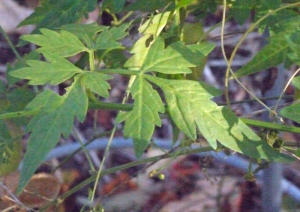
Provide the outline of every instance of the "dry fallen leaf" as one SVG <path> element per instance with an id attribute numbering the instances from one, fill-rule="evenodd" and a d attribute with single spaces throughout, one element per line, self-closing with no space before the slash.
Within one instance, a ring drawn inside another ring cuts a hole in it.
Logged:
<path id="1" fill-rule="evenodd" d="M 19 199 L 26 206 L 34 208 L 35 207 L 40 207 L 47 203 L 47 202 L 52 200 L 56 198 L 58 196 L 60 188 L 60 184 L 57 178 L 56 178 L 52 175 L 45 173 L 38 173 L 40 174 L 35 174 L 30 180 L 28 184 L 25 188 L 23 192 L 20 194 Z"/>

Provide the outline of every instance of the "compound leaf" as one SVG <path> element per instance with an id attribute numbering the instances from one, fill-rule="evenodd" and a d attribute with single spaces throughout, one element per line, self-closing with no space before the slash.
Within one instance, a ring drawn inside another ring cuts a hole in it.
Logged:
<path id="1" fill-rule="evenodd" d="M 217 148 L 217 140 L 226 147 L 254 158 L 261 158 L 269 160 L 282 161 L 291 161 L 290 157 L 281 154 L 275 150 L 254 133 L 249 127 L 236 117 L 236 115 L 226 108 L 218 106 L 218 105 L 209 99 L 212 97 L 212 92 L 208 93 L 203 85 L 203 84 L 193 81 L 183 80 L 171 80 L 155 78 L 151 76 L 147 76 L 148 79 L 159 86 L 163 90 L 166 100 L 169 112 L 172 119 L 179 129 L 185 133 L 185 135 L 192 139 L 196 139 L 196 125 L 202 134 L 213 148 Z"/>
<path id="2" fill-rule="evenodd" d="M 86 1 L 78 0 L 66 0 L 62 1 L 52 0 L 45 0 L 41 2 L 41 6 L 36 8 L 32 14 L 19 24 L 19 26 L 22 26 L 30 24 L 36 24 L 36 29 L 31 33 L 33 34 L 38 33 L 39 29 L 43 28 L 52 29 L 60 27 L 67 24 L 74 23 L 80 20 L 83 16 L 92 11 L 96 8 L 97 4 L 97 0 L 84 0 Z"/>
<path id="3" fill-rule="evenodd" d="M 125 120 L 124 135 L 126 137 L 132 137 L 134 142 L 134 146 L 137 157 L 140 157 L 147 146 L 150 139 L 154 131 L 154 126 L 161 126 L 161 121 L 158 112 L 164 113 L 164 106 L 159 95 L 145 79 L 142 75 L 138 75 L 131 86 L 130 91 L 135 101 L 134 106 L 132 111 L 122 114 L 118 116 L 117 121 L 120 122 Z"/>
<path id="4" fill-rule="evenodd" d="M 288 43 L 286 39 L 285 38 L 283 33 L 280 33 L 276 35 L 271 37 L 270 38 L 270 43 L 266 45 L 263 49 L 256 54 L 253 59 L 235 73 L 236 77 L 239 77 L 248 75 L 253 74 L 273 66 L 276 66 L 284 62 L 288 51 Z"/>
<path id="5" fill-rule="evenodd" d="M 28 140 L 27 150 L 24 157 L 23 166 L 21 172 L 21 176 L 17 192 L 20 193 L 24 188 L 35 171 L 43 161 L 48 153 L 53 149 L 59 140 L 62 133 L 64 137 L 68 137 L 72 129 L 75 116 L 77 116 L 78 120 L 82 122 L 84 121 L 87 111 L 88 101 L 85 91 L 77 77 L 72 85 L 66 89 L 67 93 L 63 96 L 53 95 L 48 100 L 41 112 L 33 118 L 27 127 L 27 131 L 31 132 L 30 136 Z"/>
<path id="6" fill-rule="evenodd" d="M 105 81 L 111 79 L 112 77 L 108 75 L 96 72 L 87 72 L 85 73 L 84 73 L 81 79 L 81 82 L 84 87 L 89 89 L 93 92 L 98 94 L 99 95 L 106 98 L 109 96 L 108 89 L 110 89 L 110 85 Z"/>
<path id="7" fill-rule="evenodd" d="M 298 123 L 300 123 L 300 103 L 296 103 L 294 104 L 293 104 L 289 106 L 283 108 L 280 112 L 280 114 L 284 117 L 292 120 Z"/>
<path id="8" fill-rule="evenodd" d="M 175 5 L 174 4 L 171 0 L 154 0 L 148 1 L 140 0 L 136 0 L 135 3 L 133 3 L 128 6 L 124 8 L 124 11 L 133 11 L 138 10 L 147 11 L 149 12 L 157 10 L 161 8 L 163 8 L 169 5 L 171 10 L 172 7 L 173 9 Z"/>
<path id="9" fill-rule="evenodd" d="M 139 28 L 139 32 L 145 35 L 139 39 L 134 45 L 130 53 L 134 54 L 124 65 L 124 66 L 135 70 L 140 68 L 144 62 L 144 61 L 153 42 L 156 38 L 161 32 L 167 23 L 168 19 L 170 15 L 170 12 L 166 12 L 155 15 L 152 19 L 148 20 Z"/>
<path id="10" fill-rule="evenodd" d="M 82 73 L 82 70 L 73 65 L 71 62 L 54 54 L 44 53 L 45 58 L 50 62 L 47 62 L 32 60 L 27 61 L 27 63 L 30 67 L 23 68 L 10 72 L 11 76 L 24 79 L 30 79 L 29 84 L 34 85 L 42 85 L 48 83 L 48 82 L 53 85 L 56 85 L 63 82 L 67 80 L 73 76 L 78 73 Z"/>
<path id="11" fill-rule="evenodd" d="M 159 36 L 151 47 L 140 70 L 143 73 L 147 72 L 152 71 L 158 72 L 166 74 L 191 73 L 190 67 L 194 67 L 201 62 L 200 58 L 205 56 L 200 52 L 194 50 L 197 45 L 193 45 L 185 46 L 180 42 L 176 42 L 172 44 L 165 49 L 164 46 L 164 40 Z"/>
<path id="12" fill-rule="evenodd" d="M 129 26 L 131 24 L 127 23 L 129 24 L 124 24 L 118 27 L 113 27 L 109 29 L 106 29 L 98 35 L 97 40 L 96 38 L 95 50 L 108 49 L 113 49 L 118 48 L 122 46 L 122 44 L 116 41 L 126 36 L 129 33 L 125 31 Z"/>
<path id="13" fill-rule="evenodd" d="M 96 36 L 96 34 L 108 28 L 108 26 L 99 25 L 96 23 L 93 23 L 89 24 L 70 24 L 62 26 L 61 29 L 65 30 L 73 34 L 83 41 L 86 45 L 87 47 L 91 49 L 93 46 L 94 39 Z"/>
<path id="14" fill-rule="evenodd" d="M 88 50 L 79 39 L 78 37 L 77 37 L 73 34 L 67 31 L 63 30 L 60 31 L 60 33 L 47 29 L 42 29 L 40 30 L 42 34 L 42 35 L 38 34 L 28 35 L 23 35 L 20 39 L 25 40 L 35 44 L 39 46 L 41 46 L 37 51 L 37 52 L 44 53 L 53 53 L 58 55 L 62 57 L 67 57 L 72 56 L 81 52 L 86 51 Z"/>
<path id="15" fill-rule="evenodd" d="M 105 9 L 109 9 L 109 11 L 113 13 L 117 13 L 121 11 L 123 8 L 125 4 L 125 0 L 104 0 L 102 4 L 103 8 L 103 10 Z"/>

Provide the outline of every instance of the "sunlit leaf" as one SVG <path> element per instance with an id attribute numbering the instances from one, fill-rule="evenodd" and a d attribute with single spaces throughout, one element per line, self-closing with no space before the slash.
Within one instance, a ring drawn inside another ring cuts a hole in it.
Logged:
<path id="1" fill-rule="evenodd" d="M 197 47 L 202 47 L 199 45 L 193 45 L 185 46 L 180 42 L 176 42 L 170 45 L 165 49 L 164 46 L 164 42 L 162 38 L 158 37 L 155 42 L 151 47 L 140 70 L 142 72 L 146 72 L 153 71 L 168 74 L 187 73 L 191 73 L 190 67 L 194 67 L 199 64 L 200 64 L 201 60 L 199 60 L 205 56 L 199 51 L 197 51 Z"/>
<path id="2" fill-rule="evenodd" d="M 290 157 L 284 155 L 273 149 L 250 129 L 249 127 L 236 117 L 236 115 L 226 108 L 218 106 L 218 105 L 209 99 L 212 97 L 211 91 L 209 94 L 202 84 L 194 81 L 182 80 L 173 80 L 161 79 L 148 76 L 147 78 L 159 86 L 163 90 L 166 100 L 169 112 L 172 119 L 179 129 L 185 133 L 185 135 L 192 139 L 196 140 L 196 126 L 214 149 L 217 147 L 217 140 L 226 147 L 254 158 L 261 158 L 269 160 L 282 161 L 291 161 Z"/>
<path id="3" fill-rule="evenodd" d="M 55 85 L 63 82 L 69 79 L 76 74 L 82 72 L 82 70 L 78 68 L 69 61 L 54 54 L 44 53 L 45 58 L 50 62 L 47 62 L 32 60 L 27 61 L 27 63 L 30 67 L 23 68 L 10 72 L 11 76 L 20 78 L 25 79 L 30 79 L 29 84 L 34 85 L 42 85 L 48 83 Z"/>
<path id="4" fill-rule="evenodd" d="M 155 125 L 160 127 L 162 123 L 158 113 L 164 113 L 164 106 L 158 93 L 152 87 L 143 77 L 142 75 L 138 75 L 131 87 L 130 91 L 135 101 L 133 110 L 129 112 L 121 114 L 117 119 L 118 123 L 125 120 L 124 135 L 126 137 L 132 137 L 134 142 L 134 146 L 137 157 L 140 157 L 147 146 L 153 134 Z"/>
<path id="5" fill-rule="evenodd" d="M 87 51 L 87 49 L 76 36 L 71 33 L 67 31 L 61 30 L 60 33 L 47 29 L 41 29 L 41 31 L 42 35 L 38 34 L 28 35 L 24 35 L 20 38 L 27 41 L 28 41 L 37 45 L 41 47 L 37 50 L 37 52 L 44 53 L 53 53 L 58 55 L 62 57 L 69 57 L 84 51 Z"/>
<path id="6" fill-rule="evenodd" d="M 106 49 L 111 49 L 118 48 L 122 46 L 122 44 L 116 41 L 126 36 L 129 33 L 125 31 L 129 26 L 131 24 L 124 24 L 122 25 L 117 27 L 113 27 L 109 29 L 106 29 L 98 35 L 97 40 L 96 38 L 95 50 Z"/>
<path id="7" fill-rule="evenodd" d="M 155 39 L 161 32 L 167 23 L 168 19 L 170 15 L 170 12 L 165 12 L 156 15 L 152 18 L 148 20 L 139 28 L 139 32 L 145 35 L 139 39 L 134 45 L 130 53 L 134 54 L 131 58 L 130 57 L 124 66 L 135 70 L 139 69 L 142 65 L 148 53 L 150 47 Z"/>

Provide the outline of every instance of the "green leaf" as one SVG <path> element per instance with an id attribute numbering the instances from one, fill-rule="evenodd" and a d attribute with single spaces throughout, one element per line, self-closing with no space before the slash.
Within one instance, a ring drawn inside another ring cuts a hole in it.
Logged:
<path id="1" fill-rule="evenodd" d="M 45 0 L 41 2 L 41 6 L 36 8 L 32 14 L 19 24 L 19 26 L 25 26 L 23 25 L 33 24 L 37 25 L 35 30 L 33 30 L 32 34 L 38 33 L 39 29 L 43 28 L 52 29 L 60 27 L 67 24 L 74 23 L 80 20 L 83 16 L 92 11 L 96 8 L 97 4 L 97 0 L 84 0 L 86 1 L 78 0 L 66 0 L 62 1 L 52 0 Z"/>
<path id="2" fill-rule="evenodd" d="M 120 26 L 116 27 L 113 27 L 109 29 L 106 29 L 98 35 L 97 40 L 96 38 L 95 50 L 106 49 L 113 49 L 118 48 L 122 46 L 122 44 L 116 41 L 118 40 L 125 37 L 128 33 L 129 32 L 125 32 L 129 26 L 131 24 L 127 23 L 129 24 L 124 24 Z"/>
<path id="3" fill-rule="evenodd" d="M 204 57 L 204 55 L 200 52 L 193 51 L 189 48 L 185 46 L 180 42 L 176 42 L 172 44 L 165 49 L 164 46 L 164 42 L 162 38 L 158 37 L 155 42 L 151 47 L 145 59 L 144 63 L 141 68 L 140 72 L 144 73 L 146 72 L 153 71 L 168 74 L 191 73 L 190 67 L 194 67 L 200 62 L 199 57 Z M 189 45 L 193 47 L 197 45 Z"/>
<path id="4" fill-rule="evenodd" d="M 276 24 L 277 27 L 282 29 L 286 31 L 298 31 L 300 28 L 300 18 L 299 16 L 295 16 L 297 17 L 293 17 L 285 20 L 282 20 Z"/>
<path id="5" fill-rule="evenodd" d="M 103 97 L 108 98 L 109 95 L 108 90 L 109 88 L 110 90 L 110 85 L 105 81 L 112 78 L 111 76 L 97 72 L 87 72 L 83 74 L 81 78 L 81 82 L 84 87 L 89 89 L 93 92 Z"/>
<path id="6" fill-rule="evenodd" d="M 300 103 L 296 103 L 294 104 L 293 104 L 289 106 L 283 108 L 280 112 L 280 114 L 284 117 L 292 120 L 298 123 L 300 123 Z"/>
<path id="7" fill-rule="evenodd" d="M 8 99 L 10 103 L 8 109 L 7 107 L 7 112 L 12 112 L 19 111 L 23 110 L 28 103 L 35 97 L 34 92 L 31 91 L 31 90 L 23 88 L 17 88 L 8 93 L 7 95 L 7 99 Z"/>
<path id="8" fill-rule="evenodd" d="M 181 0 L 177 3 L 176 8 L 179 9 L 183 7 L 185 7 L 191 4 L 192 2 L 193 4 L 193 0 Z"/>
<path id="9" fill-rule="evenodd" d="M 298 65 L 300 64 L 300 33 L 298 32 L 294 32 L 296 33 L 286 34 L 285 36 L 289 46 L 292 51 L 288 55 L 289 59 L 291 60 Z"/>
<path id="10" fill-rule="evenodd" d="M 182 31 L 183 31 L 183 35 L 182 33 L 184 43 L 187 44 L 194 44 L 200 41 L 200 40 L 204 40 L 206 39 L 205 34 L 202 23 L 184 23 Z"/>
<path id="11" fill-rule="evenodd" d="M 256 0 L 237 0 L 232 2 L 232 6 L 230 9 L 230 16 L 234 18 L 238 23 L 240 25 L 242 25 L 246 20 L 246 19 L 250 17 L 250 15 L 251 9 L 253 5 L 257 4 Z"/>
<path id="12" fill-rule="evenodd" d="M 86 115 L 88 104 L 88 99 L 82 86 L 77 77 L 73 84 L 65 90 L 68 92 L 63 96 L 52 96 L 48 101 L 46 105 L 39 114 L 36 115 L 31 121 L 27 128 L 27 131 L 31 131 L 27 146 L 27 150 L 24 157 L 23 166 L 21 170 L 21 176 L 17 191 L 17 193 L 21 193 L 35 171 L 43 161 L 48 153 L 53 149 L 59 140 L 62 133 L 64 137 L 68 137 L 71 132 L 75 116 L 77 116 L 78 120 L 82 122 L 84 121 Z"/>
<path id="13" fill-rule="evenodd" d="M 33 110 L 40 109 L 46 106 L 48 100 L 53 97 L 57 95 L 56 93 L 50 90 L 46 89 L 35 97 L 25 108 L 25 110 Z"/>
<path id="14" fill-rule="evenodd" d="M 10 75 L 10 72 L 24 67 L 28 67 L 28 65 L 26 65 L 26 61 L 31 60 L 39 60 L 40 58 L 40 54 L 39 54 L 35 51 L 31 51 L 30 53 L 23 56 L 22 61 L 18 61 L 14 64 L 13 68 L 9 63 L 7 67 L 6 77 L 9 85 L 12 85 L 19 81 L 21 80 Z"/>
<path id="15" fill-rule="evenodd" d="M 213 96 L 208 93 L 201 83 L 185 80 L 173 80 L 161 79 L 150 76 L 146 78 L 158 85 L 163 91 L 165 96 L 169 112 L 172 119 L 179 129 L 184 132 L 185 135 L 192 139 L 196 139 L 196 125 L 202 134 L 213 148 L 217 148 L 217 140 L 226 147 L 254 158 L 261 158 L 269 160 L 282 161 L 290 161 L 289 157 L 281 154 L 272 148 L 252 131 L 249 127 L 236 117 L 236 115 L 226 108 L 219 106 L 209 99 Z"/>
<path id="16" fill-rule="evenodd" d="M 117 122 L 120 122 L 125 120 L 124 135 L 126 138 L 131 137 L 133 138 L 135 151 L 137 157 L 140 157 L 147 146 L 149 141 L 151 138 L 154 131 L 155 125 L 160 127 L 162 123 L 160 118 L 158 112 L 163 113 L 164 111 L 164 106 L 159 95 L 145 79 L 142 75 L 137 75 L 130 89 L 131 94 L 132 94 L 135 101 L 134 106 L 132 111 L 118 115 Z"/>
<path id="17" fill-rule="evenodd" d="M 167 23 L 168 19 L 170 15 L 170 12 L 165 12 L 156 15 L 152 18 L 148 20 L 139 28 L 139 32 L 144 34 L 144 36 L 139 39 L 134 45 L 130 53 L 134 54 L 124 65 L 124 66 L 129 68 L 135 70 L 139 69 L 142 65 L 148 53 L 149 49 L 153 42 L 159 35 Z"/>
<path id="18" fill-rule="evenodd" d="M 214 97 L 204 89 L 199 82 L 194 81 L 182 80 L 169 80 L 151 77 L 147 75 L 147 79 L 151 80 L 152 82 L 156 84 L 163 90 L 167 103 L 169 112 L 171 116 L 173 121 L 181 131 L 183 131 L 185 135 L 192 139 L 196 139 L 196 127 L 194 119 L 196 118 L 194 113 L 196 109 L 194 103 L 196 100 L 207 101 L 203 104 L 203 108 L 205 108 L 204 104 L 205 105 L 209 99 Z M 216 148 L 216 142 L 210 140 L 211 145 Z"/>
<path id="19" fill-rule="evenodd" d="M 11 76 L 20 78 L 25 79 L 30 79 L 29 84 L 34 85 L 41 85 L 45 84 L 49 82 L 50 84 L 55 85 L 59 84 L 69 79 L 73 76 L 78 73 L 82 73 L 82 70 L 73 65 L 71 62 L 54 54 L 44 53 L 45 58 L 50 62 L 47 62 L 32 60 L 27 61 L 27 63 L 30 67 L 23 68 L 10 72 Z"/>
<path id="20" fill-rule="evenodd" d="M 103 10 L 107 9 L 111 12 L 113 13 L 117 13 L 121 11 L 123 8 L 125 4 L 125 0 L 104 0 L 102 4 Z"/>
<path id="21" fill-rule="evenodd" d="M 18 167 L 21 160 L 22 150 L 22 138 L 23 132 L 21 128 L 13 123 L 11 120 L 1 120 L 0 123 L 0 127 L 1 131 L 4 131 L 5 133 L 0 132 L 0 177 L 4 176 L 16 170 Z"/>
<path id="22" fill-rule="evenodd" d="M 136 0 L 135 3 L 130 4 L 129 6 L 125 7 L 123 11 L 134 11 L 138 10 L 150 12 L 153 11 L 163 8 L 164 8 L 169 5 L 170 8 L 168 9 L 174 9 L 175 6 L 172 0 L 154 0 L 148 1 L 140 0 Z"/>
<path id="23" fill-rule="evenodd" d="M 92 49 L 95 37 L 96 37 L 97 33 L 101 32 L 109 27 L 107 26 L 98 25 L 97 23 L 92 23 L 90 24 L 70 24 L 62 26 L 61 29 L 65 30 L 73 34 L 86 44 L 87 47 L 91 49 Z"/>
<path id="24" fill-rule="evenodd" d="M 292 80 L 293 85 L 297 88 L 300 89 L 300 76 L 296 77 L 295 76 Z"/>
<path id="25" fill-rule="evenodd" d="M 127 59 L 125 56 L 124 51 L 119 49 L 115 49 L 110 51 L 104 56 L 103 61 L 105 64 L 106 68 L 110 69 L 123 68 L 124 68 L 124 65 Z M 99 57 L 101 57 L 100 55 Z"/>
<path id="26" fill-rule="evenodd" d="M 169 12 L 162 12 L 164 13 L 160 13 L 150 18 L 139 28 L 139 32 L 146 35 L 146 34 L 150 35 L 150 34 L 154 36 L 154 37 L 158 37 L 161 32 L 167 23 L 168 20 L 171 13 Z"/>
<path id="27" fill-rule="evenodd" d="M 276 66 L 284 62 L 288 51 L 288 43 L 285 38 L 284 33 L 280 33 L 276 35 L 271 37 L 270 38 L 270 43 L 265 46 L 262 50 L 258 52 L 250 62 L 249 62 L 235 73 L 236 77 L 239 77 L 248 75 L 253 74 L 273 66 Z"/>
<path id="28" fill-rule="evenodd" d="M 259 26 L 259 32 L 262 33 L 265 29 L 267 26 L 271 33 L 277 33 L 281 31 L 282 31 L 282 29 L 277 27 L 277 23 L 281 21 L 290 19 L 290 18 L 298 16 L 298 14 L 292 10 L 290 9 L 282 9 L 284 10 L 277 11 L 277 12 L 270 15 L 259 23 L 258 28 Z M 281 5 L 281 0 L 265 0 L 261 2 L 261 6 L 257 8 L 256 17 L 255 15 L 255 20 L 257 20 L 262 17 L 269 13 L 273 10 L 277 9 L 282 6 Z"/>
<path id="29" fill-rule="evenodd" d="M 58 55 L 62 57 L 69 57 L 84 51 L 88 51 L 88 50 L 75 35 L 67 31 L 62 30 L 58 33 L 52 30 L 46 29 L 42 29 L 40 30 L 42 34 L 42 35 L 38 34 L 28 35 L 23 35 L 20 39 L 25 40 L 35 44 L 39 46 L 41 46 L 37 51 L 37 52 L 42 53 L 53 53 Z"/>

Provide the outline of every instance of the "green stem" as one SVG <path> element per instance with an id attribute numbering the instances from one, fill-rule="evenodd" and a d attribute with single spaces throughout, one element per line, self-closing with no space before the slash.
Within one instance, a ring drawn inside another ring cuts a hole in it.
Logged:
<path id="1" fill-rule="evenodd" d="M 22 60 L 22 58 L 12 43 L 7 34 L 1 26 L 0 24 L 0 33 L 2 33 L 4 37 L 7 41 L 10 47 L 16 56 L 21 62 Z"/>
<path id="2" fill-rule="evenodd" d="M 246 124 L 251 126 L 265 128 L 270 129 L 274 129 L 282 131 L 298 133 L 300 134 L 300 128 L 296 127 L 279 124 L 255 120 L 244 118 L 239 118 Z M 133 109 L 133 104 L 126 104 L 110 103 L 102 102 L 98 101 L 100 102 L 89 102 L 89 109 L 111 110 L 125 111 L 129 111 Z M 22 111 L 3 114 L 0 115 L 0 119 L 4 119 L 17 118 L 27 116 L 35 115 L 41 110 L 35 110 L 31 111 Z"/>
<path id="3" fill-rule="evenodd" d="M 126 69 L 102 69 L 100 70 L 96 70 L 96 72 L 100 72 L 106 74 L 117 74 L 128 75 L 132 76 L 130 75 L 135 75 L 139 74 L 139 72 Z"/>
<path id="4" fill-rule="evenodd" d="M 92 73 L 95 69 L 94 58 L 94 52 L 95 51 L 91 50 L 87 52 L 89 53 L 89 59 L 90 71 L 92 71 Z"/>
<path id="5" fill-rule="evenodd" d="M 214 149 L 211 147 L 202 147 L 204 148 L 191 149 L 187 149 L 181 150 L 171 153 L 169 153 L 149 158 L 143 159 L 129 163 L 111 168 L 110 168 L 106 170 L 102 171 L 100 177 L 109 174 L 136 166 L 147 163 L 161 160 L 162 159 L 171 158 L 177 156 L 188 154 L 198 153 L 205 152 L 213 151 Z M 53 201 L 47 204 L 40 209 L 40 211 L 43 211 L 52 206 L 57 204 L 57 203 L 62 201 L 66 198 L 73 194 L 73 193 L 86 186 L 94 182 L 97 176 L 93 175 L 87 179 L 68 191 L 60 196 L 58 200 Z"/>
<path id="6" fill-rule="evenodd" d="M 133 11 L 128 12 L 126 15 L 125 15 L 118 21 L 117 22 L 113 22 L 112 25 L 116 26 L 120 25 L 128 18 L 133 14 Z"/>
<path id="7" fill-rule="evenodd" d="M 240 118 L 244 123 L 250 126 L 258 127 L 262 128 L 271 129 L 282 131 L 294 133 L 296 133 L 300 134 L 300 128 L 297 127 L 289 126 L 281 124 L 274 123 L 261 121 L 249 119 L 244 118 Z"/>
<path id="8" fill-rule="evenodd" d="M 82 147 L 80 147 L 77 149 L 72 153 L 62 160 L 59 164 L 59 165 L 55 167 L 52 171 L 52 173 L 53 173 L 61 167 L 68 161 L 76 154 L 81 151 L 82 151 Z M 105 137 L 110 135 L 112 131 L 107 131 L 109 132 L 104 132 L 97 135 L 93 136 L 93 138 L 89 139 L 89 141 L 83 144 L 84 147 L 88 146 L 90 144 L 98 138 Z"/>
<path id="9" fill-rule="evenodd" d="M 87 159 L 89 165 L 92 171 L 95 171 L 96 170 L 91 159 L 90 155 L 85 146 L 83 142 L 77 132 L 77 130 L 73 129 L 74 135 L 77 140 L 79 143 Z"/>

